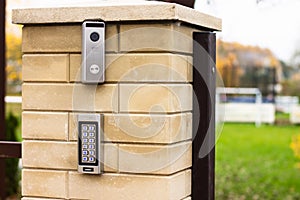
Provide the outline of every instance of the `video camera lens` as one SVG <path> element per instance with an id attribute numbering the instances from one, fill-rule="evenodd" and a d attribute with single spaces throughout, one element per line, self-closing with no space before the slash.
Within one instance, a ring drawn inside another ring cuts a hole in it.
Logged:
<path id="1" fill-rule="evenodd" d="M 100 37 L 98 33 L 97 32 L 93 32 L 90 34 L 90 38 L 93 42 L 97 42 L 98 41 Z"/>

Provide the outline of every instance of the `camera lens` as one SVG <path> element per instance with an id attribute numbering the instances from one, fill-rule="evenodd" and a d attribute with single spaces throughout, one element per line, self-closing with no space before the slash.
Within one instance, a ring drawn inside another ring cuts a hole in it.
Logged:
<path id="1" fill-rule="evenodd" d="M 97 32 L 93 32 L 92 34 L 91 32 L 90 39 L 94 42 L 98 41 L 100 37 L 98 33 Z"/>

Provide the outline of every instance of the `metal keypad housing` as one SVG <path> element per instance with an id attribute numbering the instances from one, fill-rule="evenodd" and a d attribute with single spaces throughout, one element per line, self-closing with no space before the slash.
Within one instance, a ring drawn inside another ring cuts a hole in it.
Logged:
<path id="1" fill-rule="evenodd" d="M 103 126 L 103 115 L 99 114 L 79 114 L 78 117 L 78 170 L 80 173 L 95 174 L 101 174 L 103 170 L 103 165 L 101 161 L 103 157 L 103 147 L 102 140 L 103 130 L 102 132 Z"/>

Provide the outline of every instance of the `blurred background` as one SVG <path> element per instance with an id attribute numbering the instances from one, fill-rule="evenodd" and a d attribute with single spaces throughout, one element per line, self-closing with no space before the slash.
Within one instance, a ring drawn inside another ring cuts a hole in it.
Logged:
<path id="1" fill-rule="evenodd" d="M 219 87 L 217 91 L 217 113 L 219 121 L 218 138 L 216 148 L 216 199 L 224 200 L 229 199 L 271 199 L 300 199 L 300 126 L 300 109 L 299 105 L 300 89 L 300 0 L 196 0 L 195 5 L 196 10 L 222 18 L 223 22 L 223 30 L 217 34 L 217 66 L 219 74 Z M 21 103 L 22 81 L 21 26 L 11 24 L 11 8 L 58 6 L 73 6 L 82 1 L 76 0 L 7 0 L 6 15 L 6 56 L 7 64 L 6 68 L 7 78 L 6 98 L 7 140 L 21 141 Z M 11 171 L 7 173 L 11 182 L 7 190 L 8 199 L 20 199 L 20 190 L 19 183 L 20 177 L 18 161 L 14 160 L 11 165 L 16 167 L 10 167 Z M 110 0 L 88 0 L 84 2 L 97 4 L 102 3 L 109 4 Z M 118 0 L 124 3 L 125 0 Z"/>

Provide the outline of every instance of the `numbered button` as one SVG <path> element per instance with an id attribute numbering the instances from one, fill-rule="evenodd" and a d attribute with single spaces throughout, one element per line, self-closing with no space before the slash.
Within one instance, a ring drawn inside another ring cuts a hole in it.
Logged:
<path id="1" fill-rule="evenodd" d="M 84 156 L 82 159 L 82 161 L 87 162 L 88 161 L 88 157 Z"/>
<path id="2" fill-rule="evenodd" d="M 95 146 L 93 145 L 89 145 L 89 149 L 95 149 Z"/>
<path id="3" fill-rule="evenodd" d="M 95 133 L 94 132 L 90 132 L 89 135 L 90 137 L 94 137 L 95 135 Z"/>
<path id="4" fill-rule="evenodd" d="M 88 126 L 86 125 L 82 125 L 82 129 L 85 131 L 89 130 L 88 129 Z"/>
<path id="5" fill-rule="evenodd" d="M 88 139 L 86 137 L 84 140 L 83 138 L 83 143 L 87 143 L 88 141 Z"/>
<path id="6" fill-rule="evenodd" d="M 95 160 L 95 158 L 93 157 L 89 157 L 89 161 L 92 162 L 96 161 Z"/>
<path id="7" fill-rule="evenodd" d="M 82 152 L 83 155 L 87 155 L 88 153 L 89 152 L 85 150 L 83 151 Z"/>
<path id="8" fill-rule="evenodd" d="M 87 137 L 88 135 L 88 133 L 87 132 L 83 132 L 82 136 L 83 134 L 83 137 Z"/>
<path id="9" fill-rule="evenodd" d="M 83 144 L 82 147 L 83 149 L 87 149 L 88 147 L 88 145 L 87 144 Z"/>
<path id="10" fill-rule="evenodd" d="M 96 141 L 93 139 L 89 139 L 89 143 L 94 143 Z"/>
<path id="11" fill-rule="evenodd" d="M 95 155 L 95 151 L 92 150 L 90 151 L 89 152 L 90 155 Z"/>

